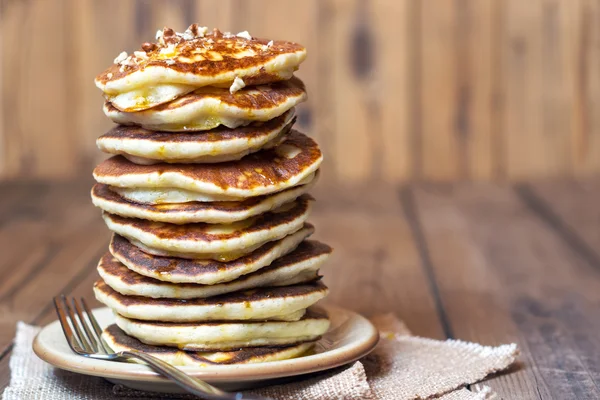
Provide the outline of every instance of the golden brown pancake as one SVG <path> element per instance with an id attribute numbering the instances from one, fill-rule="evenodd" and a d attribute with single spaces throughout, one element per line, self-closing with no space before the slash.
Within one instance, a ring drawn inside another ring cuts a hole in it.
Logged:
<path id="1" fill-rule="evenodd" d="M 328 330 L 330 323 L 326 313 L 317 307 L 310 307 L 299 321 L 226 321 L 183 323 L 170 323 L 136 320 L 115 315 L 115 322 L 124 332 L 147 344 L 175 347 L 185 350 L 218 351 L 265 346 L 286 346 L 319 339 Z"/>
<path id="2" fill-rule="evenodd" d="M 253 38 L 248 35 L 234 35 L 218 31 L 208 32 L 193 24 L 186 32 L 179 34 L 168 28 L 157 33 L 158 43 L 145 43 L 140 51 L 129 56 L 125 53 L 116 58 L 113 65 L 96 77 L 95 83 L 105 94 L 108 100 L 124 111 L 135 111 L 147 109 L 168 101 L 182 94 L 203 86 L 218 85 L 230 87 L 237 79 L 244 83 L 235 86 L 264 84 L 289 79 L 307 55 L 304 47 L 294 43 L 282 41 L 271 41 Z"/>
<path id="3" fill-rule="evenodd" d="M 327 287 L 320 281 L 310 283 L 279 287 L 258 288 L 201 299 L 180 300 L 176 299 L 155 299 L 147 297 L 122 295 L 111 288 L 100 279 L 94 285 L 94 292 L 97 300 L 103 303 L 117 313 L 127 318 L 151 321 L 172 322 L 188 322 L 234 320 L 264 320 L 297 321 L 303 316 L 306 309 L 327 295 L 328 291 Z"/>
<path id="4" fill-rule="evenodd" d="M 133 337 L 128 335 L 120 328 L 115 323 L 104 329 L 101 337 L 115 352 L 137 350 L 154 356 L 175 366 L 207 367 L 217 365 L 231 365 L 257 363 L 281 360 L 293 358 L 304 354 L 313 346 L 315 342 L 307 342 L 288 346 L 256 347 L 237 349 L 230 351 L 204 352 L 179 350 L 173 347 L 148 345 Z"/>
<path id="5" fill-rule="evenodd" d="M 233 260 L 251 252 L 268 242 L 280 239 L 301 229 L 309 216 L 312 198 L 306 194 L 297 199 L 274 210 L 245 220 L 226 224 L 217 224 L 195 223 L 178 225 L 124 217 L 103 213 L 103 218 L 111 231 L 127 238 L 137 246 L 151 254 L 189 258 L 199 258 L 223 261 Z"/>
<path id="6" fill-rule="evenodd" d="M 110 189 L 107 185 L 97 184 L 93 187 L 91 195 L 94 205 L 109 213 L 131 218 L 136 218 L 176 224 L 186 224 L 199 222 L 214 223 L 230 223 L 247 219 L 273 210 L 296 199 L 300 196 L 307 193 L 316 183 L 316 179 L 308 184 L 294 187 L 274 194 L 249 198 L 238 202 L 197 202 L 154 204 L 142 204 L 125 199 Z"/>
<path id="7" fill-rule="evenodd" d="M 171 283 L 165 282 L 141 275 L 127 268 L 109 253 L 105 254 L 100 260 L 97 269 L 104 282 L 116 291 L 124 295 L 128 295 L 157 298 L 190 299 L 197 298 L 204 298 L 254 288 L 272 286 L 285 286 L 314 281 L 319 278 L 318 272 L 320 267 L 327 259 L 331 251 L 330 247 L 319 242 L 311 241 L 304 241 L 294 251 L 276 260 L 268 266 L 229 282 L 209 285 L 190 283 Z"/>
<path id="8" fill-rule="evenodd" d="M 269 242 L 248 255 L 226 262 L 211 260 L 190 259 L 171 257 L 162 257 L 146 253 L 123 237 L 115 234 L 112 239 L 109 248 L 111 254 L 130 269 L 142 275 L 166 282 L 183 283 L 190 283 L 210 285 L 231 281 L 240 277 L 258 270 L 270 264 L 275 260 L 294 250 L 300 242 L 315 232 L 313 226 L 309 224 L 304 224 L 303 228 L 289 235 L 278 241 Z"/>
<path id="9" fill-rule="evenodd" d="M 216 164 L 194 164 L 176 165 L 163 163 L 152 165 L 139 165 L 132 163 L 121 156 L 115 156 L 104 161 L 95 168 L 94 177 L 100 183 L 123 188 L 146 188 L 154 190 L 165 188 L 177 188 L 205 194 L 230 196 L 238 199 L 274 193 L 295 186 L 317 170 L 322 160 L 322 154 L 316 143 L 308 137 L 293 130 L 286 142 L 274 149 L 262 151 L 245 157 L 241 160 Z"/>
<path id="10" fill-rule="evenodd" d="M 115 123 L 129 125 L 138 125 L 147 129 L 174 132 L 197 131 L 204 131 L 213 129 L 219 126 L 225 126 L 231 128 L 247 125 L 256 121 L 267 121 L 280 116 L 300 103 L 306 100 L 306 92 L 303 83 L 296 77 L 289 80 L 266 85 L 247 87 L 231 94 L 228 88 L 203 87 L 182 96 L 172 101 L 143 111 L 129 112 L 120 111 L 109 102 L 105 102 L 104 109 L 105 114 Z"/>
<path id="11" fill-rule="evenodd" d="M 238 160 L 247 155 L 262 149 L 269 149 L 285 141 L 295 121 L 294 110 L 290 110 L 284 114 L 267 122 L 256 122 L 246 126 L 233 129 L 220 126 L 207 132 L 180 132 L 176 134 L 170 132 L 152 131 L 136 126 L 118 125 L 97 139 L 96 144 L 103 152 L 122 155 L 134 163 L 146 165 L 155 164 L 160 162 L 177 163 L 213 163 Z"/>

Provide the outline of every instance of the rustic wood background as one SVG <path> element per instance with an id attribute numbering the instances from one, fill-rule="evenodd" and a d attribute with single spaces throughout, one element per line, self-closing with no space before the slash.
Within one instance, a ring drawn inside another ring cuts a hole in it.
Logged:
<path id="1" fill-rule="evenodd" d="M 91 80 L 122 50 L 132 51 L 164 24 L 182 30 L 193 21 L 231 31 L 248 30 L 255 36 L 291 39 L 309 47 L 309 57 L 299 73 L 310 89 L 310 101 L 301 111 L 300 126 L 318 139 L 327 154 L 325 173 L 329 179 L 346 181 L 465 180 L 520 180 L 551 176 L 581 176 L 600 172 L 600 2 L 593 0 L 301 0 L 278 1 L 256 0 L 131 0 L 0 0 L 1 85 L 0 114 L 0 177 L 6 179 L 68 178 L 88 174 L 102 156 L 95 148 L 94 139 L 111 125 L 101 112 L 101 96 Z"/>

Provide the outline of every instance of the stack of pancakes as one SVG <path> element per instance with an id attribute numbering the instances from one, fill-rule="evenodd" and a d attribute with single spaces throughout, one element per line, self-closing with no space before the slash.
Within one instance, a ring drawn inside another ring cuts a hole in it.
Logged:
<path id="1" fill-rule="evenodd" d="M 246 31 L 236 35 L 215 30 L 211 32 L 194 24 L 182 34 L 167 28 L 157 33 L 157 43 L 146 43 L 132 55 L 120 54 L 113 65 L 95 79 L 98 87 L 105 93 L 105 114 L 118 125 L 97 140 L 100 150 L 115 155 L 95 167 L 92 200 L 102 210 L 105 223 L 114 234 L 108 252 L 97 265 L 101 278 L 94 286 L 96 298 L 115 311 L 117 323 L 104 330 L 103 338 L 115 351 L 136 348 L 156 355 L 175 365 L 254 362 L 291 358 L 306 352 L 329 327 L 328 317 L 313 305 L 327 295 L 328 289 L 320 281 L 318 271 L 331 252 L 330 246 L 307 239 L 315 230 L 307 221 L 312 199 L 307 193 L 316 181 L 322 155 L 315 141 L 294 129 L 294 107 L 307 98 L 303 83 L 292 75 L 306 56 L 305 48 L 295 43 L 254 39 Z"/>

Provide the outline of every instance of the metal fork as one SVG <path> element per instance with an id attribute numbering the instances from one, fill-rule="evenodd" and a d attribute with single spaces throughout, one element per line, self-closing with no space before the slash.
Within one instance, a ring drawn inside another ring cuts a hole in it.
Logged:
<path id="1" fill-rule="evenodd" d="M 269 400 L 262 397 L 246 396 L 242 393 L 233 393 L 225 392 L 205 382 L 194 378 L 165 362 L 151 355 L 135 350 L 124 351 L 115 353 L 104 343 L 101 337 L 102 331 L 96 319 L 83 298 L 80 305 L 75 298 L 71 298 L 70 305 L 65 295 L 54 297 L 54 303 L 60 323 L 70 348 L 77 354 L 89 358 L 111 361 L 122 361 L 132 359 L 142 360 L 154 370 L 172 381 L 189 392 L 206 399 L 225 400 Z"/>

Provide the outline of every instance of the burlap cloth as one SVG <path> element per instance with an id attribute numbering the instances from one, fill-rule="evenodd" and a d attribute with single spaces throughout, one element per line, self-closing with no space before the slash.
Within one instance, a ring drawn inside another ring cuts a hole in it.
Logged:
<path id="1" fill-rule="evenodd" d="M 487 387 L 474 386 L 468 390 L 463 387 L 480 381 L 490 374 L 505 369 L 514 362 L 518 352 L 516 344 L 492 347 L 455 340 L 440 341 L 412 336 L 404 324 L 389 314 L 371 319 L 381 331 L 381 340 L 375 351 L 368 356 L 344 369 L 322 374 L 306 380 L 256 390 L 255 393 L 275 399 L 313 400 L 336 399 L 392 399 L 396 400 L 429 398 L 436 397 L 446 400 L 489 399 L 498 397 Z M 181 399 L 196 398 L 189 395 L 169 395 L 139 392 L 96 378 L 55 369 L 35 356 L 31 348 L 32 341 L 39 328 L 19 322 L 12 357 L 10 361 L 11 381 L 3 396 L 3 400 L 56 400 L 71 399 L 75 400 L 134 399 L 157 399 L 164 398 Z"/>

